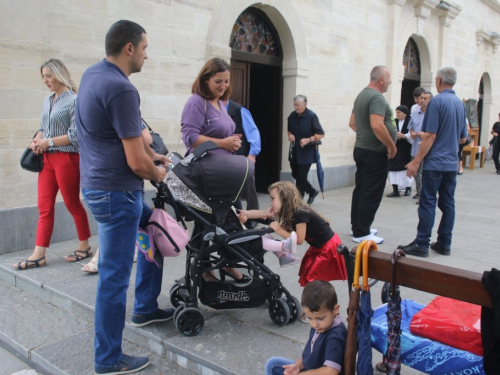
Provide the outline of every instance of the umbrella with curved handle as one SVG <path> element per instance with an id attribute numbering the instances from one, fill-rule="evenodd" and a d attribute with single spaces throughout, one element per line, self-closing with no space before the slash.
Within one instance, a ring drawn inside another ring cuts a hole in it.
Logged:
<path id="1" fill-rule="evenodd" d="M 346 348 L 344 362 L 344 375 L 354 375 L 356 367 L 356 357 L 358 344 L 357 337 L 357 313 L 359 308 L 360 290 L 359 280 L 362 254 L 363 248 L 361 244 L 357 247 L 354 268 L 354 274 L 351 292 L 350 295 L 349 304 L 347 310 L 347 323 L 348 321 L 347 335 Z"/>
<path id="2" fill-rule="evenodd" d="M 388 328 L 387 333 L 387 348 L 384 357 L 384 364 L 389 375 L 399 375 L 401 371 L 401 322 L 402 318 L 401 305 L 401 299 L 399 290 L 399 286 L 396 285 L 396 278 L 397 260 L 398 256 L 406 256 L 403 250 L 398 249 L 391 255 L 391 278 L 390 291 L 386 316 L 387 314 L 387 324 Z"/>
<path id="3" fill-rule="evenodd" d="M 373 315 L 373 311 L 371 307 L 371 302 L 370 287 L 368 279 L 368 259 L 370 251 L 377 251 L 378 247 L 374 241 L 363 241 L 361 244 L 363 248 L 362 261 L 363 259 L 363 284 L 360 299 L 360 304 L 357 316 L 358 355 L 357 364 L 357 374 L 369 375 L 373 374 L 372 356 L 371 337 L 371 320 Z"/>

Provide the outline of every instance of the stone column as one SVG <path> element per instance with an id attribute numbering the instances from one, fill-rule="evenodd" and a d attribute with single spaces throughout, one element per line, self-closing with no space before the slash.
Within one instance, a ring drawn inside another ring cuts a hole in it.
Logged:
<path id="1" fill-rule="evenodd" d="M 402 49 L 399 44 L 401 11 L 407 0 L 388 0 L 387 24 L 388 28 L 386 47 L 387 47 L 387 68 L 388 68 L 392 78 L 392 82 L 386 94 L 386 98 L 390 105 L 399 105 L 401 93 L 402 83 L 404 76 L 404 71 L 402 63 Z"/>

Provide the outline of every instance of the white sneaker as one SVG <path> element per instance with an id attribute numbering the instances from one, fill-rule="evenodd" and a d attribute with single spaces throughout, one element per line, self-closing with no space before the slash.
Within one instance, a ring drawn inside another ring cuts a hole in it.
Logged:
<path id="1" fill-rule="evenodd" d="M 370 229 L 370 234 L 372 235 L 376 235 L 378 232 L 378 230 L 376 229 Z M 353 232 L 351 229 L 350 235 L 353 236 Z"/>
<path id="2" fill-rule="evenodd" d="M 300 258 L 295 257 L 293 254 L 287 253 L 283 253 L 279 258 L 280 267 L 283 268 L 294 265 L 295 264 L 300 261 Z"/>
<path id="3" fill-rule="evenodd" d="M 295 231 L 292 231 L 290 237 L 282 241 L 282 251 L 287 253 L 296 254 L 297 248 L 297 236 Z"/>
<path id="4" fill-rule="evenodd" d="M 369 240 L 373 241 L 377 244 L 380 244 L 384 242 L 384 239 L 376 236 L 372 234 L 369 235 L 361 237 L 354 237 L 351 239 L 355 242 L 360 243 L 360 242 Z"/>

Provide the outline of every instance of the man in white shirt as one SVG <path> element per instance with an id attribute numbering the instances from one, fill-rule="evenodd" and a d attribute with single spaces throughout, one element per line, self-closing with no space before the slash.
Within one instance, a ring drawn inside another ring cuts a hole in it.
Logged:
<path id="1" fill-rule="evenodd" d="M 421 128 L 427 107 L 429 102 L 433 96 L 430 92 L 426 91 L 422 91 L 424 92 L 419 96 L 418 101 L 418 109 L 412 116 L 410 121 L 408 125 L 409 132 L 407 133 L 407 137 L 410 137 L 412 141 L 411 155 L 413 160 L 418 152 L 420 145 L 421 139 L 418 134 L 421 130 Z M 416 188 L 417 192 L 413 198 L 417 200 L 416 204 L 420 203 L 418 200 L 420 196 L 421 186 L 422 171 L 423 163 L 421 163 L 419 168 L 415 177 L 416 184 Z"/>

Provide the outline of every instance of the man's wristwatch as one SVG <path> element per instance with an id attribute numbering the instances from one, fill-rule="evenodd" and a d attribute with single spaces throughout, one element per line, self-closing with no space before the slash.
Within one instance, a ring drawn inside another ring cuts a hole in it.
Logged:
<path id="1" fill-rule="evenodd" d="M 52 138 L 49 138 L 48 142 L 49 146 L 49 147 L 53 147 L 54 145 Z"/>

